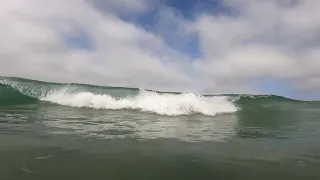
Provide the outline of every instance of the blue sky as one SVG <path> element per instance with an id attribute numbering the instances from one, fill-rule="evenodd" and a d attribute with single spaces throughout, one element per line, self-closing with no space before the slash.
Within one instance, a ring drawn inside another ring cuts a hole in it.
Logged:
<path id="1" fill-rule="evenodd" d="M 59 82 L 74 82 L 104 85 L 129 86 L 172 91 L 186 91 L 206 93 L 237 93 L 276 94 L 301 99 L 320 99 L 320 52 L 319 43 L 320 14 L 316 7 L 320 5 L 320 1 L 286 0 L 255 1 L 245 0 L 204 0 L 200 1 L 188 0 L 110 0 L 106 1 L 98 0 L 65 1 L 61 0 L 34 0 L 26 4 L 23 0 L 14 0 L 15 3 L 5 3 L 0 9 L 3 13 L 0 22 L 1 26 L 0 35 L 4 41 L 0 45 L 0 67 L 1 75 L 15 76 Z"/>

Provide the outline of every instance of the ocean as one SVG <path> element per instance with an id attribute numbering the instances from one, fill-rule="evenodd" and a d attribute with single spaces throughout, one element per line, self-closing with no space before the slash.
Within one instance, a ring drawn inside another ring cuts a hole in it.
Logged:
<path id="1" fill-rule="evenodd" d="M 320 101 L 301 101 L 273 95 L 255 95 L 227 94 L 207 96 L 189 93 L 165 93 L 133 88 L 106 87 L 80 84 L 67 84 L 51 83 L 11 77 L 0 77 L 0 180 L 56 180 L 60 179 L 97 180 L 224 180 L 320 180 Z"/>

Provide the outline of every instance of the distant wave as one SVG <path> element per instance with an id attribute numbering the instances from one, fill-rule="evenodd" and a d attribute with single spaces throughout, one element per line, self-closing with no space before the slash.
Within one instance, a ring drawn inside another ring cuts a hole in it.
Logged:
<path id="1" fill-rule="evenodd" d="M 77 84 L 67 84 L 51 83 L 18 78 L 0 77 L 0 105 L 8 105 L 41 102 L 46 102 L 68 106 L 77 107 L 81 107 L 97 109 L 104 109 L 117 110 L 121 109 L 138 110 L 142 112 L 147 112 L 170 116 L 198 114 L 213 116 L 220 114 L 234 113 L 240 109 L 243 104 L 248 104 L 253 107 L 252 101 L 256 103 L 270 101 L 288 101 L 292 102 L 296 101 L 281 96 L 251 95 L 222 95 L 206 96 L 189 93 L 169 93 L 157 92 L 149 90 L 141 90 L 134 88 L 128 88 L 108 87 Z"/>

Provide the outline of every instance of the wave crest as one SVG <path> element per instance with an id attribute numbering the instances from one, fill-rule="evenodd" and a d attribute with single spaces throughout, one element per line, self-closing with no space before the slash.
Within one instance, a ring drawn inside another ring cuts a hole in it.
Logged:
<path id="1" fill-rule="evenodd" d="M 171 116 L 195 114 L 199 113 L 205 115 L 214 116 L 218 114 L 232 113 L 237 111 L 237 107 L 224 96 L 206 97 L 190 93 L 182 94 L 163 94 L 141 90 L 139 94 L 136 96 L 118 98 L 105 94 L 96 94 L 89 92 L 83 92 L 71 93 L 66 90 L 61 90 L 53 92 L 45 97 L 41 98 L 41 100 L 48 101 L 53 103 L 75 107 L 84 107 L 98 109 L 110 109 L 114 110 L 119 109 L 126 109 L 139 110 L 145 112 L 149 112 L 156 113 L 160 115 L 167 115 Z"/>

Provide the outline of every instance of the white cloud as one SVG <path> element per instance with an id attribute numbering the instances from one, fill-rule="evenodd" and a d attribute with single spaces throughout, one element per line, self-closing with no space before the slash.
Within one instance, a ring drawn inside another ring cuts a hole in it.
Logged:
<path id="1" fill-rule="evenodd" d="M 223 15 L 215 17 L 207 14 L 203 14 L 199 16 L 193 25 L 195 32 L 199 36 L 204 55 L 203 63 L 199 64 L 199 71 L 204 72 L 204 77 L 214 79 L 217 86 L 225 84 L 225 81 L 238 81 L 245 82 L 249 87 L 251 81 L 259 77 L 267 77 L 280 80 L 286 80 L 291 83 L 297 88 L 300 89 L 301 84 L 305 84 L 303 90 L 320 89 L 313 79 L 318 79 L 320 70 L 320 60 L 317 55 L 311 55 L 320 50 L 320 43 L 313 40 L 320 38 L 319 30 L 320 24 L 320 13 L 315 8 L 320 6 L 320 1 L 299 1 L 293 4 L 279 0 L 263 1 L 253 1 L 235 0 L 229 2 L 228 6 L 239 14 L 236 16 L 229 16 Z M 232 88 L 233 83 L 229 84 Z"/>
<path id="2" fill-rule="evenodd" d="M 237 15 L 228 15 L 222 14 L 214 16 L 209 13 L 198 13 L 196 20 L 187 20 L 180 14 L 169 8 L 163 7 L 159 9 L 158 22 L 153 32 L 147 31 L 140 26 L 131 22 L 127 22 L 119 18 L 119 13 L 125 13 L 134 16 L 138 16 L 153 8 L 148 0 L 111 0 L 107 1 L 91 0 L 54 0 L 12 0 L 3 3 L 0 7 L 0 75 L 15 76 L 62 82 L 73 82 L 154 88 L 165 90 L 196 90 L 204 92 L 214 92 L 232 93 L 241 92 L 252 93 L 256 91 L 251 82 L 259 77 L 266 77 L 291 83 L 297 91 L 310 91 L 320 90 L 320 52 L 319 44 L 320 36 L 320 13 L 317 9 L 320 5 L 320 1 L 314 0 L 287 1 L 283 0 L 258 1 L 248 0 L 230 0 L 224 5 Z M 189 43 L 192 35 L 199 36 L 200 50 L 203 56 L 196 60 L 191 58 L 188 52 L 180 52 L 175 49 Z M 77 44 L 79 39 L 85 40 L 86 49 L 72 47 L 71 43 Z"/>
<path id="3" fill-rule="evenodd" d="M 63 81 L 70 81 L 86 83 L 108 84 L 132 86 L 155 87 L 162 88 L 169 85 L 176 88 L 182 85 L 191 83 L 187 75 L 182 72 L 183 68 L 179 59 L 181 55 L 173 50 L 167 48 L 161 38 L 154 35 L 133 24 L 125 22 L 119 19 L 111 14 L 101 13 L 84 1 L 66 1 L 34 0 L 24 4 L 24 1 L 14 0 L 2 7 L 1 24 L 0 36 L 2 40 L 0 44 L 1 57 L 0 66 L 2 75 L 19 76 L 46 80 Z M 82 50 L 69 47 L 66 41 L 66 37 L 74 35 L 80 29 L 92 40 L 94 48 L 91 50 Z M 167 57 L 168 53 L 172 57 Z"/>

